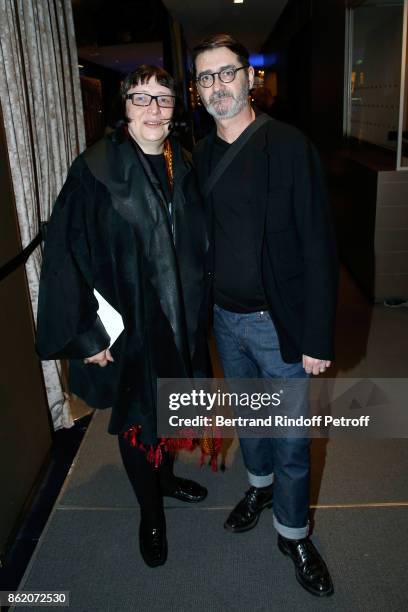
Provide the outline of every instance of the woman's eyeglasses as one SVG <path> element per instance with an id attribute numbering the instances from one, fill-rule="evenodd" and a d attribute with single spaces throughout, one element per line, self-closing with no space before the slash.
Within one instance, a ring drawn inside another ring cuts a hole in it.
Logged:
<path id="1" fill-rule="evenodd" d="M 126 94 L 125 99 L 130 99 L 133 105 L 140 106 L 149 106 L 153 99 L 157 101 L 158 106 L 164 108 L 174 108 L 175 106 L 176 97 L 171 95 L 160 95 L 156 96 L 145 93 L 132 92 L 132 93 Z"/>

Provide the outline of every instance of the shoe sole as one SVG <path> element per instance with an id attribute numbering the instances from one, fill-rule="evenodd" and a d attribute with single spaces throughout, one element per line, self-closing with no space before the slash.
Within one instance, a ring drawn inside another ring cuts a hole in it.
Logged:
<path id="1" fill-rule="evenodd" d="M 302 588 L 309 592 L 311 594 L 318 597 L 328 597 L 334 594 L 334 589 L 332 586 L 330 591 L 322 592 L 316 591 L 312 589 L 307 585 L 301 581 L 298 572 L 295 567 L 295 573 L 296 579 Z M 293 561 L 292 557 L 278 541 L 278 547 L 282 554 L 288 557 Z"/>
<path id="2" fill-rule="evenodd" d="M 176 499 L 182 502 L 189 503 L 199 503 L 205 499 L 208 495 L 208 491 L 205 487 L 201 487 L 205 490 L 205 492 L 200 498 L 192 499 L 184 498 L 183 496 L 179 496 L 176 494 L 171 493 L 169 494 L 163 493 L 163 497 L 166 497 Z"/>
<path id="3" fill-rule="evenodd" d="M 261 508 L 259 512 L 255 517 L 255 518 L 252 523 L 244 527 L 234 528 L 230 526 L 225 522 L 224 524 L 224 528 L 231 533 L 241 533 L 246 532 L 254 528 L 258 524 L 260 516 L 263 510 L 267 509 L 271 509 L 273 506 L 273 502 L 268 502 Z"/>
<path id="4" fill-rule="evenodd" d="M 163 497 L 166 497 L 176 499 L 179 501 L 187 503 L 199 503 L 205 499 L 206 499 L 207 496 L 209 494 L 207 493 L 198 499 L 188 499 L 174 495 L 163 495 Z"/>

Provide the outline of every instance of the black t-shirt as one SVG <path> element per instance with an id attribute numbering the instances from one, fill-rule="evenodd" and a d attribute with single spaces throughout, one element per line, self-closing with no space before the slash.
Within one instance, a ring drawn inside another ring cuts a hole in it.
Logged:
<path id="1" fill-rule="evenodd" d="M 244 146 L 235 157 L 213 189 L 212 195 L 215 231 L 215 271 L 214 298 L 217 305 L 229 311 L 243 313 L 268 310 L 262 284 L 260 268 L 258 260 L 253 228 L 254 202 L 256 181 L 266 179 L 256 174 L 256 163 L 251 159 L 248 147 Z M 216 136 L 212 153 L 211 164 L 213 169 L 231 145 Z"/>
<path id="2" fill-rule="evenodd" d="M 160 183 L 162 191 L 167 203 L 170 204 L 172 196 L 167 176 L 165 159 L 163 153 L 160 154 L 145 154 L 153 170 L 153 171 Z"/>

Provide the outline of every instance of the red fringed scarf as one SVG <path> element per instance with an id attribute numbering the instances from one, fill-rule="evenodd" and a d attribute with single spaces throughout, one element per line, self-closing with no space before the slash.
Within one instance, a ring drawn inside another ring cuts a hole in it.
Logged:
<path id="1" fill-rule="evenodd" d="M 191 437 L 179 438 L 160 438 L 156 445 L 150 445 L 147 447 L 137 439 L 142 428 L 138 425 L 134 425 L 124 432 L 123 436 L 131 446 L 136 447 L 146 453 L 147 460 L 153 464 L 155 468 L 159 467 L 163 458 L 163 452 L 169 452 L 173 453 L 182 450 L 194 451 L 197 447 L 201 447 L 200 467 L 204 464 L 206 457 L 210 457 L 210 464 L 213 471 L 217 471 L 217 462 L 218 456 L 221 450 L 221 438 L 217 436 L 213 436 L 212 432 L 209 432 L 209 436 L 201 439 Z"/>

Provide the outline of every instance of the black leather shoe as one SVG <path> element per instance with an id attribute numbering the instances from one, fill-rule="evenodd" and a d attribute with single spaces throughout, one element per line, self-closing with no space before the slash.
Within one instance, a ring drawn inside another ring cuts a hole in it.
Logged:
<path id="1" fill-rule="evenodd" d="M 246 492 L 245 496 L 236 506 L 232 511 L 224 524 L 224 528 L 234 533 L 245 532 L 255 527 L 259 519 L 260 513 L 266 508 L 272 508 L 273 489 L 272 485 L 268 487 L 258 488 L 253 486 Z"/>
<path id="2" fill-rule="evenodd" d="M 297 540 L 288 539 L 278 534 L 278 547 L 283 554 L 290 556 L 294 563 L 298 582 L 310 593 L 317 596 L 329 596 L 333 594 L 334 590 L 332 581 L 326 565 L 310 538 L 305 538 Z"/>
<path id="3" fill-rule="evenodd" d="M 175 498 L 181 501 L 191 503 L 196 503 L 201 501 L 205 499 L 208 492 L 206 488 L 202 486 L 197 482 L 186 479 L 180 478 L 176 478 L 176 485 L 172 490 L 167 492 L 163 492 L 164 496 Z"/>
<path id="4" fill-rule="evenodd" d="M 139 534 L 140 552 L 146 564 L 151 567 L 156 567 L 162 565 L 166 562 L 168 549 L 166 535 L 165 525 L 164 523 L 158 527 L 147 526 L 141 521 L 140 526 Z"/>

